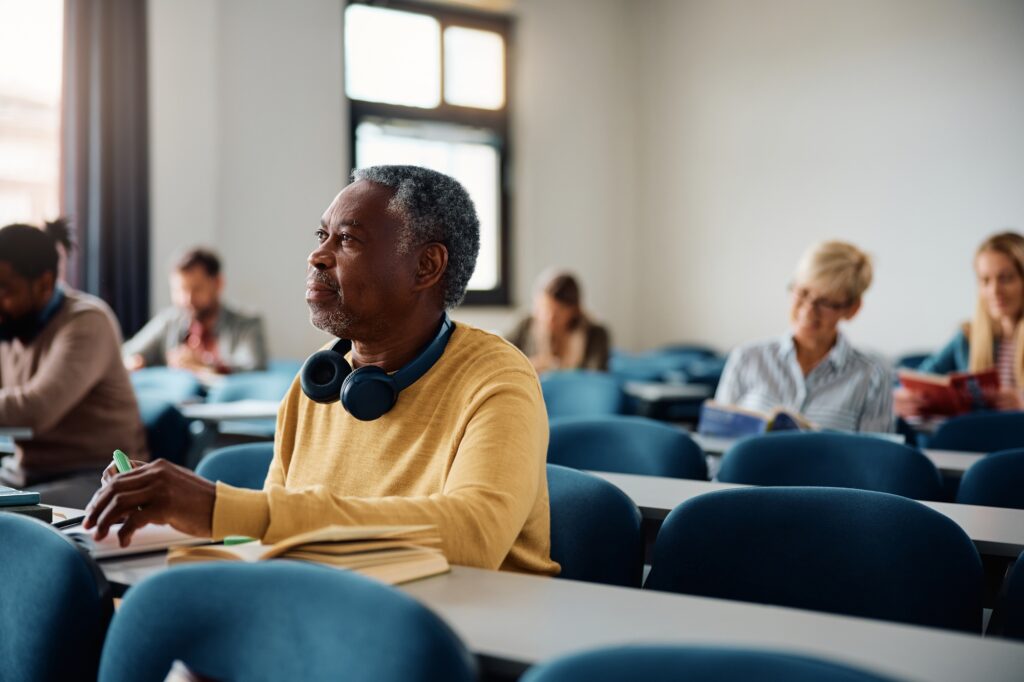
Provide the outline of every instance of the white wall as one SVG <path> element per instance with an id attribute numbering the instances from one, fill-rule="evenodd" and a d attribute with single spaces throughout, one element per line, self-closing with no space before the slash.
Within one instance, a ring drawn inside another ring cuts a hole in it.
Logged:
<path id="1" fill-rule="evenodd" d="M 642 93 L 639 213 L 645 227 L 637 257 L 644 307 L 639 315 L 640 337 L 649 345 L 680 339 L 700 339 L 723 347 L 784 331 L 787 317 L 786 285 L 802 249 L 817 241 L 835 237 L 853 241 L 876 256 L 876 280 L 849 332 L 857 344 L 889 353 L 938 346 L 973 309 L 972 252 L 984 235 L 1008 227 L 1024 227 L 1024 3 L 992 0 L 861 0 L 847 2 L 730 0 L 696 1 L 652 0 L 639 7 Z"/>
<path id="2" fill-rule="evenodd" d="M 888 353 L 938 346 L 973 308 L 971 254 L 976 243 L 993 230 L 1024 225 L 1024 4 L 1016 0 L 772 0 L 520 0 L 516 8 L 513 96 L 515 300 L 528 307 L 533 278 L 550 264 L 573 267 L 584 279 L 589 306 L 613 327 L 616 344 L 637 349 L 690 338 L 722 347 L 782 332 L 786 324 L 786 284 L 802 248 L 824 238 L 854 240 L 876 256 L 877 279 L 849 333 L 861 345 Z M 273 355 L 303 357 L 324 338 L 309 326 L 301 292 L 309 230 L 345 179 L 348 138 L 342 94 L 341 0 L 150 0 L 154 305 L 166 304 L 166 263 L 172 251 L 200 241 L 225 253 L 230 298 L 265 311 Z M 463 309 L 455 317 L 492 329 L 507 329 L 518 315 L 513 309 Z"/>

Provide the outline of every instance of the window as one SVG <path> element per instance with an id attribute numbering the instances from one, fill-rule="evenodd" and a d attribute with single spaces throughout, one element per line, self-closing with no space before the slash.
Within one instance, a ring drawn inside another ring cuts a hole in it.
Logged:
<path id="1" fill-rule="evenodd" d="M 353 168 L 384 164 L 410 164 L 428 167 L 453 176 L 466 187 L 476 206 L 481 225 L 481 245 L 476 270 L 469 284 L 465 304 L 505 304 L 509 303 L 508 134 L 508 53 L 509 21 L 502 17 L 430 8 L 393 1 L 386 8 L 351 2 L 345 11 L 345 88 L 350 104 Z"/>
<path id="2" fill-rule="evenodd" d="M 0 0 L 0 64 L 5 65 L 0 70 L 0 226 L 15 222 L 38 224 L 59 215 L 60 107 L 62 76 L 63 0 Z"/>

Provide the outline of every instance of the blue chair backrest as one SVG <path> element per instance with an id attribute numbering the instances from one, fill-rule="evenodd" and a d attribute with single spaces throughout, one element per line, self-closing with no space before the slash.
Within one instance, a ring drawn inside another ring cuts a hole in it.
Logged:
<path id="1" fill-rule="evenodd" d="M 130 373 L 130 378 L 136 394 L 146 394 L 161 398 L 169 402 L 177 404 L 187 400 L 196 398 L 201 395 L 202 387 L 195 375 L 185 370 L 163 367 L 148 367 Z"/>
<path id="2" fill-rule="evenodd" d="M 595 371 L 574 370 L 550 372 L 541 375 L 541 386 L 546 407 L 549 418 L 558 417 L 593 415 L 608 415 L 621 413 L 623 406 L 623 395 L 620 382 L 609 374 Z"/>
<path id="3" fill-rule="evenodd" d="M 261 371 L 225 375 L 221 381 L 210 388 L 207 397 L 207 402 L 214 403 L 230 402 L 244 400 L 270 400 L 279 401 L 284 397 L 293 382 L 295 375 L 281 372 Z"/>
<path id="4" fill-rule="evenodd" d="M 1024 448 L 990 453 L 969 467 L 961 479 L 956 499 L 957 503 L 1007 508 L 1024 509 Z"/>
<path id="5" fill-rule="evenodd" d="M 959 450 L 981 452 L 992 452 L 1024 447 L 1024 412 L 978 412 L 951 418 L 943 423 L 932 437 L 928 439 L 928 447 L 936 449 Z"/>
<path id="6" fill-rule="evenodd" d="M 148 448 L 152 458 L 163 458 L 180 465 L 184 465 L 192 440 L 188 422 L 174 404 L 161 397 L 147 393 L 141 393 L 136 396 L 142 421 L 146 432 Z"/>
<path id="7" fill-rule="evenodd" d="M 547 462 L 573 468 L 703 480 L 707 480 L 707 468 L 704 455 L 699 446 L 683 431 L 663 423 L 641 417 L 616 415 L 604 417 L 571 417 L 551 420 Z"/>
<path id="8" fill-rule="evenodd" d="M 1008 571 L 995 607 L 990 620 L 986 635 L 997 635 L 1020 640 L 1024 640 L 1024 552 L 1022 552 Z"/>
<path id="9" fill-rule="evenodd" d="M 547 469 L 551 526 L 551 557 L 561 565 L 561 578 L 640 588 L 642 578 L 644 543 L 641 531 L 641 514 L 631 499 L 611 483 L 583 472 L 549 463 Z"/>
<path id="10" fill-rule="evenodd" d="M 229 446 L 212 451 L 205 456 L 196 467 L 197 474 L 211 481 L 221 481 L 236 487 L 262 490 L 273 456 L 273 443 L 266 442 Z"/>
<path id="11" fill-rule="evenodd" d="M 612 351 L 609 360 L 609 372 L 621 380 L 626 381 L 662 381 L 667 374 L 686 369 L 690 364 L 705 357 L 699 353 L 662 353 L 657 351 L 639 354 L 628 353 L 621 351 Z"/>
<path id="12" fill-rule="evenodd" d="M 111 590 L 94 562 L 58 531 L 42 521 L 13 513 L 0 513 L 0 679 L 40 682 L 95 679 L 102 645 L 113 610 Z"/>
<path id="13" fill-rule="evenodd" d="M 640 645 L 613 647 L 567 655 L 533 667 L 521 678 L 521 682 L 631 682 L 638 679 L 647 682 L 746 682 L 767 680 L 793 682 L 885 682 L 885 678 L 832 662 L 784 653 L 721 647 Z"/>
<path id="14" fill-rule="evenodd" d="M 303 360 L 283 359 L 273 359 L 268 362 L 267 372 L 287 375 L 293 378 L 298 374 L 303 364 Z"/>
<path id="15" fill-rule="evenodd" d="M 441 680 L 468 681 L 475 679 L 473 660 L 458 639 L 440 619 L 413 599 L 379 582 L 351 573 L 324 566 L 286 561 L 275 561 L 258 564 L 211 563 L 175 567 L 146 579 L 128 592 L 110 628 L 102 657 L 99 679 L 105 682 L 161 682 L 176 658 L 198 674 L 220 680 L 335 680 L 384 682 Z"/>
<path id="16" fill-rule="evenodd" d="M 742 439 L 731 447 L 723 457 L 717 477 L 719 481 L 764 486 L 832 486 L 886 492 L 916 499 L 938 500 L 943 498 L 941 475 L 931 461 L 919 451 L 901 444 L 865 435 L 830 433 L 801 432 L 797 433 L 776 433 Z"/>
<path id="17" fill-rule="evenodd" d="M 983 576 L 980 558 L 970 538 L 949 518 L 913 500 L 885 493 L 839 488 L 778 488 L 727 489 L 692 498 L 675 508 L 666 519 L 656 539 L 652 567 L 644 588 L 779 605 L 929 626 L 981 632 Z"/>

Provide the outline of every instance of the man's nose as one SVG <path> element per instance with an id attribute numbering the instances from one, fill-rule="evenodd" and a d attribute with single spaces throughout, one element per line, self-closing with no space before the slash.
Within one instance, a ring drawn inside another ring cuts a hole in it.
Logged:
<path id="1" fill-rule="evenodd" d="M 329 251 L 321 247 L 311 252 L 307 260 L 310 265 L 318 270 L 324 270 L 334 266 L 334 262 L 333 257 Z"/>

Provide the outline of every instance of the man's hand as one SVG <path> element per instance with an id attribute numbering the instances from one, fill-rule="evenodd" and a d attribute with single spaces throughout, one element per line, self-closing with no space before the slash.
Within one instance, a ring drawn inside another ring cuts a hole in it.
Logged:
<path id="1" fill-rule="evenodd" d="M 927 401 L 917 394 L 904 387 L 898 387 L 893 392 L 893 408 L 895 413 L 899 416 L 904 418 L 920 416 L 924 414 L 928 406 Z"/>
<path id="2" fill-rule="evenodd" d="M 168 350 L 166 356 L 166 361 L 168 366 L 174 368 L 195 371 L 206 369 L 207 365 L 204 361 L 202 353 L 184 344 Z"/>
<path id="3" fill-rule="evenodd" d="M 212 533 L 212 521 L 216 490 L 215 484 L 184 468 L 161 459 L 142 465 L 129 472 L 108 477 L 109 470 L 104 472 L 105 485 L 95 493 L 87 508 L 83 528 L 95 528 L 94 534 L 97 540 L 102 540 L 108 533 L 112 524 L 120 522 L 124 524 L 118 532 L 120 546 L 127 546 L 136 530 L 149 523 L 170 525 L 180 531 L 201 537 L 209 537 Z"/>

